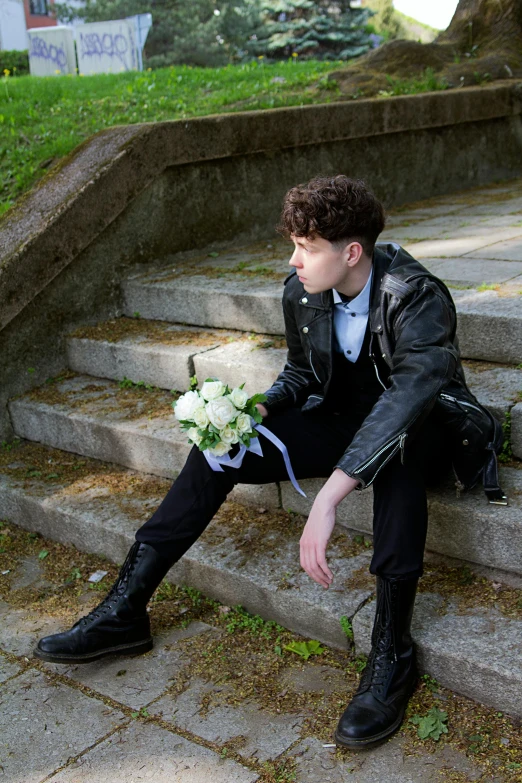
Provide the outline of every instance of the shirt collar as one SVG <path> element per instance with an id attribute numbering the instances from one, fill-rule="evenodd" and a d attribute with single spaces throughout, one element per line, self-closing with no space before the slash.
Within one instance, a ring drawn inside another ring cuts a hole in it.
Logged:
<path id="1" fill-rule="evenodd" d="M 342 304 L 346 310 L 363 315 L 367 315 L 369 312 L 370 296 L 371 284 L 373 273 L 373 264 L 367 282 L 361 292 L 353 299 L 349 302 L 343 302 L 337 290 L 332 288 L 334 304 Z"/>

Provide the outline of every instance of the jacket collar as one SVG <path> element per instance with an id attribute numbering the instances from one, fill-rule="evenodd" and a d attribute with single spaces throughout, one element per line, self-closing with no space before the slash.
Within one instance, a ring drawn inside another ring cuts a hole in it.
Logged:
<path id="1" fill-rule="evenodd" d="M 408 267 L 410 272 L 420 271 L 429 274 L 414 258 L 397 243 L 376 243 L 372 259 L 373 271 L 370 294 L 370 325 L 372 331 L 382 332 L 381 289 L 385 276 L 399 267 Z M 325 310 L 332 310 L 334 305 L 333 290 L 329 290 L 315 294 L 309 294 L 304 289 L 299 301 L 303 306 Z M 295 270 L 290 275 L 295 275 Z"/>

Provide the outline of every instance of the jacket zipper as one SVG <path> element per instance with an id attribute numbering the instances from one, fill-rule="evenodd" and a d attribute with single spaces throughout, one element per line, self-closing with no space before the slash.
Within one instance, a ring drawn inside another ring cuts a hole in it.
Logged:
<path id="1" fill-rule="evenodd" d="M 312 352 L 310 349 L 309 358 L 309 362 L 315 377 L 318 382 L 321 383 L 321 382 L 317 374 L 313 365 L 312 358 Z"/>
<path id="2" fill-rule="evenodd" d="M 353 472 L 354 474 L 359 473 L 368 467 L 385 451 L 393 444 L 397 442 L 401 452 L 401 464 L 404 464 L 404 444 L 408 435 L 405 431 L 387 443 L 366 462 Z M 380 470 L 384 466 L 381 466 Z M 377 471 L 376 475 L 380 471 Z"/>
<path id="3" fill-rule="evenodd" d="M 440 393 L 440 397 L 443 399 L 449 400 L 456 403 L 473 409 L 478 411 L 482 414 L 482 410 L 476 406 L 470 403 L 445 393 Z"/>
<path id="4" fill-rule="evenodd" d="M 386 390 L 387 388 L 383 382 L 382 381 L 380 377 L 375 359 L 372 350 L 373 337 L 373 333 L 372 333 L 370 341 L 369 350 L 369 355 L 373 364 L 377 378 L 382 387 Z"/>

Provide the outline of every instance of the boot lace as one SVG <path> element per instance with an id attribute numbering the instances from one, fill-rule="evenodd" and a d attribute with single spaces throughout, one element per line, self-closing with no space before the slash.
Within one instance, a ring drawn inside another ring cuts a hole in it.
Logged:
<path id="1" fill-rule="evenodd" d="M 129 578 L 137 562 L 141 557 L 140 544 L 137 540 L 129 551 L 125 560 L 122 565 L 117 579 L 104 599 L 85 616 L 80 619 L 76 625 L 80 624 L 85 627 L 112 609 L 116 602 L 118 596 L 123 595 L 127 586 Z"/>
<path id="2" fill-rule="evenodd" d="M 393 618 L 393 605 L 395 598 L 396 584 L 383 586 L 376 608 L 376 616 L 372 636 L 372 648 L 365 668 L 361 676 L 360 689 L 371 689 L 381 693 L 389 679 L 395 663 L 397 659 Z"/>

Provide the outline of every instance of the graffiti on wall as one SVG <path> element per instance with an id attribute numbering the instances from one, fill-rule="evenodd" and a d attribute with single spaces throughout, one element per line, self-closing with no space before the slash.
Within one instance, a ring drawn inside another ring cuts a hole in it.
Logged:
<path id="1" fill-rule="evenodd" d="M 134 25 L 124 20 L 118 20 L 101 23 L 89 23 L 77 28 L 76 31 L 80 72 L 85 73 L 112 72 L 135 70 L 137 66 L 137 56 L 134 29 Z"/>
<path id="2" fill-rule="evenodd" d="M 53 44 L 46 41 L 41 37 L 34 35 L 30 35 L 30 45 L 29 56 L 32 58 L 37 58 L 52 63 L 63 72 L 66 73 L 67 58 L 66 53 L 63 47 L 58 45 Z"/>

